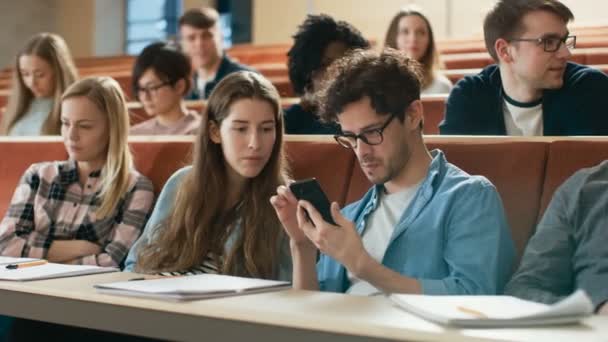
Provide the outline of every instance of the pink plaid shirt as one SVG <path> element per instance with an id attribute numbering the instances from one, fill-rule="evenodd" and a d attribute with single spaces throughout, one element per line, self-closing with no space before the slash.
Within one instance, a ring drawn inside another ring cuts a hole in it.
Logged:
<path id="1" fill-rule="evenodd" d="M 58 161 L 33 164 L 25 173 L 15 191 L 5 217 L 0 223 L 0 254 L 6 256 L 46 258 L 51 244 L 56 240 L 86 240 L 102 246 L 101 254 L 89 255 L 76 259 L 75 263 L 105 266 L 119 266 L 128 252 L 130 247 L 138 238 L 152 210 L 154 201 L 153 185 L 148 179 L 134 170 L 130 174 L 128 191 L 118 203 L 113 213 L 102 219 L 98 219 L 95 213 L 100 203 L 98 195 L 100 188 L 100 171 L 91 173 L 85 185 L 81 187 L 75 161 Z"/>

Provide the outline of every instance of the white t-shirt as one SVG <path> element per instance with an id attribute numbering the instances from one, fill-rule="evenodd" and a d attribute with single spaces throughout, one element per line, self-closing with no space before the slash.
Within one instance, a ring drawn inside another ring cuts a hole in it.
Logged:
<path id="1" fill-rule="evenodd" d="M 512 136 L 543 136 L 543 116 L 542 99 L 529 103 L 525 103 L 517 102 L 504 94 L 503 113 L 506 131 L 507 135 Z"/>
<path id="2" fill-rule="evenodd" d="M 363 233 L 362 240 L 365 249 L 373 259 L 381 263 L 396 225 L 405 211 L 410 205 L 421 183 L 419 183 L 413 186 L 392 194 L 381 194 L 380 200 L 374 212 L 370 214 L 367 220 L 366 227 Z M 347 294 L 360 295 L 371 295 L 380 292 L 377 288 L 367 282 L 355 278 L 351 272 L 346 272 L 352 286 L 346 291 Z"/>
<path id="3" fill-rule="evenodd" d="M 8 135 L 11 136 L 37 136 L 41 135 L 42 126 L 53 109 L 54 99 L 52 98 L 34 98 L 30 104 L 27 110 L 19 120 L 12 127 Z"/>
<path id="4" fill-rule="evenodd" d="M 450 93 L 453 86 L 450 80 L 444 75 L 440 73 L 436 72 L 432 83 L 428 86 L 421 90 L 421 95 L 446 94 Z"/>
<path id="5" fill-rule="evenodd" d="M 198 91 L 200 98 L 204 98 L 205 96 L 205 87 L 207 83 L 212 81 L 215 79 L 216 73 L 210 75 L 209 74 L 207 78 L 203 78 L 200 74 L 197 73 L 196 82 L 196 87 Z"/>

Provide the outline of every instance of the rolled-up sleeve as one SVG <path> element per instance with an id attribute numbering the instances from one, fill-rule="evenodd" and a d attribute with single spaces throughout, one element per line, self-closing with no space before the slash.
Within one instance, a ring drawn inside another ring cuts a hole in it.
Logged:
<path id="1" fill-rule="evenodd" d="M 25 173 L 21 178 L 19 183 L 15 190 L 8 209 L 5 216 L 0 223 L 0 254 L 5 256 L 22 257 L 45 258 L 52 241 L 51 237 L 47 234 L 36 231 L 34 217 L 36 197 L 41 183 L 40 177 L 34 163 Z"/>

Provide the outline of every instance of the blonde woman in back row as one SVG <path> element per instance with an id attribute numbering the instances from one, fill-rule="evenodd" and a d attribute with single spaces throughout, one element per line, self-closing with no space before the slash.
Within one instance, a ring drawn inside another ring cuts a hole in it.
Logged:
<path id="1" fill-rule="evenodd" d="M 385 40 L 385 47 L 397 49 L 405 53 L 410 57 L 422 64 L 423 77 L 421 91 L 421 95 L 441 94 L 445 94 L 449 93 L 453 85 L 449 79 L 438 71 L 440 65 L 438 53 L 435 42 L 432 28 L 428 19 L 421 11 L 413 7 L 409 7 L 401 10 L 394 16 L 389 27 Z"/>
<path id="2" fill-rule="evenodd" d="M 15 59 L 13 71 L 11 94 L 7 108 L 0 126 L 0 135 L 21 136 L 60 135 L 60 98 L 63 93 L 77 78 L 77 72 L 70 52 L 64 40 L 59 35 L 48 33 L 41 33 L 32 37 L 18 54 Z"/>

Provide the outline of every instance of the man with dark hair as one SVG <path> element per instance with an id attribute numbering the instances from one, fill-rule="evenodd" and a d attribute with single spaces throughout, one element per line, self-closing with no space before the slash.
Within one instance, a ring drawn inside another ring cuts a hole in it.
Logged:
<path id="1" fill-rule="evenodd" d="M 331 213 L 337 226 L 324 221 L 318 211 L 307 201 L 298 202 L 286 186 L 280 186 L 271 201 L 289 237 L 293 263 L 293 287 L 366 295 L 381 292 L 440 294 L 495 294 L 501 291 L 510 274 L 514 256 L 514 248 L 500 198 L 494 186 L 482 176 L 471 176 L 446 161 L 440 150 L 428 151 L 422 137 L 423 108 L 420 99 L 421 68 L 418 63 L 395 50 L 387 50 L 380 54 L 372 51 L 357 50 L 333 63 L 328 70 L 320 98 L 321 115 L 326 121 L 338 121 L 342 132 L 334 137 L 339 144 L 354 151 L 365 175 L 374 185 L 362 199 L 340 211 L 337 203 L 331 203 Z M 315 272 L 317 249 L 322 252 Z"/>
<path id="2" fill-rule="evenodd" d="M 608 241 L 608 160 L 596 166 L 580 170 L 572 176 L 556 191 L 533 236 L 527 245 L 519 268 L 504 290 L 508 294 L 530 300 L 551 304 L 569 295 L 579 288 L 587 292 L 598 313 L 608 315 L 608 249 L 605 245 Z"/>
<path id="3" fill-rule="evenodd" d="M 290 80 L 296 94 L 301 97 L 300 103 L 293 105 L 285 110 L 285 130 L 287 134 L 338 134 L 338 126 L 334 123 L 324 123 L 319 120 L 316 106 L 313 99 L 313 94 L 319 87 L 319 83 L 323 76 L 327 67 L 336 59 L 342 56 L 350 50 L 358 48 L 369 48 L 369 43 L 356 28 L 344 21 L 337 21 L 327 15 L 309 15 L 299 27 L 293 38 L 294 42 L 288 53 L 288 71 Z"/>
<path id="4" fill-rule="evenodd" d="M 204 99 L 208 97 L 215 86 L 222 78 L 233 72 L 251 69 L 232 60 L 226 56 L 223 50 L 222 37 L 219 27 L 219 14 L 214 8 L 197 8 L 188 10 L 180 17 L 179 22 L 180 39 L 182 48 L 186 54 L 190 57 L 194 73 L 192 90 L 186 97 L 186 99 Z"/>
<path id="5" fill-rule="evenodd" d="M 582 135 L 608 135 L 608 116 L 605 111 L 608 106 L 608 77 L 598 70 L 568 62 L 571 48 L 575 48 L 576 38 L 569 33 L 567 25 L 574 17 L 571 11 L 558 0 L 499 0 L 485 18 L 484 32 L 487 49 L 497 64 L 487 67 L 478 75 L 466 77 L 455 86 L 447 101 L 445 118 L 440 127 L 441 134 L 544 136 Z"/>

